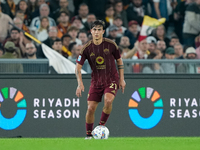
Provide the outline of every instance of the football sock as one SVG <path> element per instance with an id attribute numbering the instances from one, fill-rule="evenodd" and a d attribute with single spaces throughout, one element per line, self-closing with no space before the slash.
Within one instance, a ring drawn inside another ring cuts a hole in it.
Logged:
<path id="1" fill-rule="evenodd" d="M 105 125 L 106 121 L 107 121 L 110 114 L 107 114 L 102 111 L 101 117 L 99 125 Z"/>
<path id="2" fill-rule="evenodd" d="M 95 123 L 86 123 L 86 132 L 87 136 L 92 136 L 92 134 L 91 133 L 93 129 L 93 124 Z"/>

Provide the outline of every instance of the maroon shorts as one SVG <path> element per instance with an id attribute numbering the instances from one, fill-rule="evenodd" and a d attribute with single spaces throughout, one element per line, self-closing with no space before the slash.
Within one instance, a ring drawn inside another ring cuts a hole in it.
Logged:
<path id="1" fill-rule="evenodd" d="M 92 86 L 90 86 L 90 87 L 87 100 L 90 101 L 92 101 L 101 102 L 102 98 L 102 96 L 106 93 L 110 93 L 114 95 L 115 97 L 116 95 L 119 87 L 118 83 L 114 82 L 109 85 L 103 88 L 96 88 Z"/>

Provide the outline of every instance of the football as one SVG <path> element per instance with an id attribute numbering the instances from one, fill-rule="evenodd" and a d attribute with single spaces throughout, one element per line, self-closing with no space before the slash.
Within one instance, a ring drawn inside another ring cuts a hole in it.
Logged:
<path id="1" fill-rule="evenodd" d="M 96 126 L 92 132 L 93 137 L 96 139 L 108 139 L 109 135 L 109 131 L 107 127 L 106 126 L 98 125 L 100 126 Z"/>

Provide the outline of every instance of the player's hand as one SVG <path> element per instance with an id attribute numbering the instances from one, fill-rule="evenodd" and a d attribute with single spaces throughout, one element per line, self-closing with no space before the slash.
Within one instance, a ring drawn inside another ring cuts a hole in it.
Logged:
<path id="1" fill-rule="evenodd" d="M 122 93 L 124 93 L 124 91 L 126 84 L 125 80 L 120 80 L 119 83 L 119 88 L 122 89 Z"/>
<path id="2" fill-rule="evenodd" d="M 77 97 L 81 97 L 82 96 L 81 93 L 84 92 L 84 86 L 85 85 L 82 84 L 78 85 L 78 86 L 76 90 L 76 95 Z"/>

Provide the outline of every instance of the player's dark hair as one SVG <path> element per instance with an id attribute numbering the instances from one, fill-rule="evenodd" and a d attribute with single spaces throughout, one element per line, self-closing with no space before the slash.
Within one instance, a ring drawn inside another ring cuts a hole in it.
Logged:
<path id="1" fill-rule="evenodd" d="M 91 29 L 96 26 L 102 26 L 104 30 L 105 28 L 105 22 L 101 20 L 98 20 L 94 21 L 91 25 Z"/>

